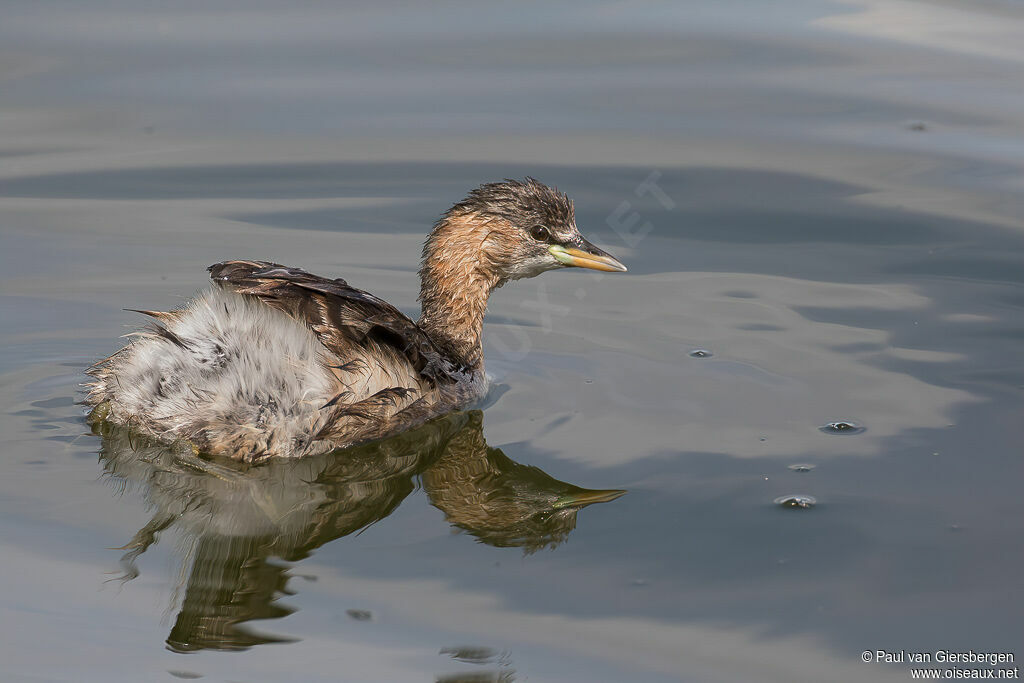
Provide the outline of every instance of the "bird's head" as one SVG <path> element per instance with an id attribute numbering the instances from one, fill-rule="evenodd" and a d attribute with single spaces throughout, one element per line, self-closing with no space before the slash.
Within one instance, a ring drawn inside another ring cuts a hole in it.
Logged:
<path id="1" fill-rule="evenodd" d="M 499 286 L 506 281 L 536 276 L 545 271 L 565 267 L 580 267 L 609 272 L 624 272 L 626 268 L 620 261 L 586 240 L 576 227 L 573 203 L 566 195 L 532 178 L 523 181 L 511 180 L 485 184 L 471 191 L 465 199 L 454 206 L 443 216 L 428 239 L 424 252 L 425 266 L 430 260 L 452 259 L 464 261 L 462 268 L 472 267 L 480 274 L 493 280 Z"/>

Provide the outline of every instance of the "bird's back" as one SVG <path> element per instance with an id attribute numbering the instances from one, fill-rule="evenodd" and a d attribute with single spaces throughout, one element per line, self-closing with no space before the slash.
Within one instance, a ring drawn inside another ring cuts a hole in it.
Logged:
<path id="1" fill-rule="evenodd" d="M 125 348 L 91 368 L 88 402 L 95 406 L 94 416 L 129 426 L 166 441 L 186 440 L 197 450 L 253 461 L 269 456 L 300 457 L 387 436 L 463 403 L 479 392 L 476 381 L 462 382 L 411 320 L 386 303 L 339 280 L 329 280 L 274 264 L 236 261 L 210 267 L 217 286 L 195 298 L 181 309 L 170 312 L 143 311 L 157 321 Z"/>

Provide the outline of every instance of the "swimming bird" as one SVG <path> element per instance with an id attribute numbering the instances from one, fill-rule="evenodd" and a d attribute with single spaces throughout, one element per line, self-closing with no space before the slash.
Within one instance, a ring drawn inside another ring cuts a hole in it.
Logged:
<path id="1" fill-rule="evenodd" d="M 339 279 L 329 279 L 275 263 L 249 260 L 224 261 L 208 268 L 215 286 L 174 311 L 140 311 L 156 321 L 124 348 L 88 369 L 87 403 L 93 407 L 90 419 L 126 425 L 141 433 L 167 442 L 186 441 L 194 451 L 254 462 L 273 457 L 298 457 L 321 453 L 390 436 L 444 413 L 471 405 L 487 392 L 480 334 L 490 292 L 508 282 L 558 268 L 574 266 L 610 272 L 626 271 L 624 264 L 587 241 L 576 228 L 573 202 L 563 193 L 531 178 L 480 185 L 441 216 L 425 240 L 420 268 L 422 313 L 416 323 L 386 302 Z"/>

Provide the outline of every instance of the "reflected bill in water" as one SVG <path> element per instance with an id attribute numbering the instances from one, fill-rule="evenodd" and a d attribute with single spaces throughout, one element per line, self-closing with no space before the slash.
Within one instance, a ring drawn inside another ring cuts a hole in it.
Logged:
<path id="1" fill-rule="evenodd" d="M 243 624 L 251 620 L 281 618 L 295 611 L 277 602 L 279 596 L 289 594 L 290 562 L 300 561 L 320 546 L 363 529 L 391 514 L 413 490 L 418 476 L 432 505 L 441 510 L 449 523 L 491 546 L 522 548 L 525 553 L 561 544 L 575 527 L 578 510 L 590 504 L 615 500 L 626 491 L 584 489 L 553 478 L 538 468 L 514 462 L 484 440 L 481 411 L 451 413 L 393 438 L 336 453 L 253 466 L 229 460 L 195 455 L 188 447 L 158 443 L 108 423 L 97 423 L 92 428 L 102 439 L 100 458 L 106 475 L 119 490 L 133 489 L 143 496 L 155 513 L 122 549 L 123 581 L 138 576 L 136 559 L 157 541 L 159 532 L 173 527 L 185 536 L 180 608 L 166 643 L 171 651 L 234 650 L 293 639 L 254 631 Z"/>

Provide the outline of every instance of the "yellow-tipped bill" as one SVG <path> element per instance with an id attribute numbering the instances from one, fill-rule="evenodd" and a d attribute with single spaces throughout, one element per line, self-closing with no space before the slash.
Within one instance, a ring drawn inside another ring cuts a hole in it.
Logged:
<path id="1" fill-rule="evenodd" d="M 552 245 L 548 247 L 549 252 L 561 263 L 568 266 L 580 267 L 609 272 L 627 272 L 626 266 L 609 254 L 589 243 L 584 241 L 584 249 L 559 245 Z"/>

